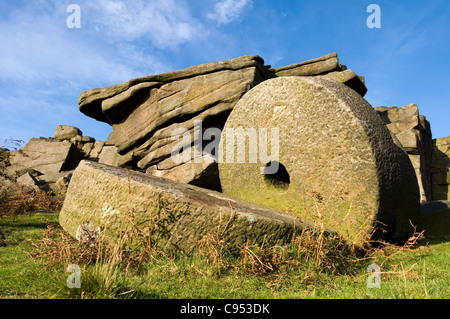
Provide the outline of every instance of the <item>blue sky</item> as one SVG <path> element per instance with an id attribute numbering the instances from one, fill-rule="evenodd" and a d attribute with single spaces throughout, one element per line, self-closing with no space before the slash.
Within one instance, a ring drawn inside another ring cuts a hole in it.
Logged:
<path id="1" fill-rule="evenodd" d="M 27 142 L 31 137 L 52 137 L 57 124 L 77 125 L 85 134 L 104 141 L 112 130 L 110 126 L 87 117 L 79 112 L 77 101 L 81 92 L 127 81 L 132 78 L 184 68 L 198 64 L 229 59 L 248 54 L 257 54 L 274 67 L 280 67 L 337 52 L 341 62 L 358 74 L 365 76 L 368 92 L 365 97 L 372 106 L 400 106 L 415 103 L 431 123 L 433 138 L 450 136 L 450 0 L 401 0 L 393 1 L 369 0 L 295 0 L 157 0 L 153 1 L 135 0 L 64 1 L 58 0 L 0 0 L 0 144 L 7 138 L 21 139 Z M 381 10 L 381 29 L 369 29 L 366 24 L 368 4 L 378 4 Z M 68 29 L 66 21 L 70 14 L 66 10 L 70 4 L 78 4 L 81 10 L 81 28 Z"/>

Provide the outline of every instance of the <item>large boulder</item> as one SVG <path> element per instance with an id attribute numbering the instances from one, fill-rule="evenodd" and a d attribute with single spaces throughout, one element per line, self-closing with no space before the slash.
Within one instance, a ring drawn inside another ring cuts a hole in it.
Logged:
<path id="1" fill-rule="evenodd" d="M 60 225 L 75 238 L 86 227 L 100 232 L 107 241 L 114 244 L 120 234 L 133 225 L 142 231 L 142 235 L 152 235 L 143 242 L 135 241 L 129 244 L 134 248 L 150 241 L 152 246 L 168 251 L 181 250 L 188 253 L 196 250 L 201 240 L 210 235 L 227 248 L 234 250 L 243 245 L 257 243 L 267 245 L 285 242 L 291 240 L 294 230 L 302 230 L 303 220 L 295 220 L 290 216 L 285 215 L 276 210 L 258 206 L 227 197 L 220 193 L 125 169 L 83 160 L 73 174 L 60 215 Z"/>
<path id="2" fill-rule="evenodd" d="M 189 162 L 174 162 L 171 158 L 172 153 L 191 150 L 196 141 L 196 131 L 204 132 L 211 128 L 222 129 L 230 112 L 239 99 L 251 88 L 268 79 L 279 76 L 302 75 L 326 77 L 345 84 L 364 95 L 367 90 L 364 84 L 364 79 L 340 64 L 336 52 L 320 58 L 281 68 L 273 69 L 265 64 L 261 56 L 249 55 L 230 60 L 193 66 L 187 69 L 133 79 L 128 82 L 99 89 L 95 89 L 84 92 L 80 95 L 79 104 L 80 111 L 89 116 L 112 125 L 113 131 L 104 145 L 109 145 L 99 162 L 146 171 L 151 174 L 215 190 L 221 190 L 218 174 L 217 164 L 210 159 L 212 155 L 200 146 L 200 155 L 196 156 L 198 160 Z M 180 130 L 186 132 L 189 138 L 185 139 L 185 134 L 173 134 Z M 85 147 L 85 153 L 92 151 L 92 144 Z"/>
<path id="3" fill-rule="evenodd" d="M 64 140 L 71 140 L 69 139 L 74 138 L 77 136 L 82 136 L 82 132 L 76 127 L 67 125 L 58 125 L 55 129 L 54 133 L 54 137 L 55 139 Z"/>
<path id="4" fill-rule="evenodd" d="M 412 234 L 413 228 L 409 221 L 416 223 L 420 209 L 419 192 L 413 168 L 407 154 L 394 143 L 389 131 L 368 102 L 353 90 L 338 82 L 318 77 L 295 77 L 291 76 L 268 80 L 249 91 L 235 106 L 226 123 L 219 148 L 219 172 L 223 192 L 228 196 L 279 209 L 322 222 L 332 228 L 338 228 L 347 239 L 359 244 L 370 238 L 374 240 L 382 239 L 394 242 L 402 242 Z M 240 151 L 247 152 L 244 160 L 238 157 Z M 274 132 L 278 134 L 278 138 L 271 137 Z"/>
<path id="5" fill-rule="evenodd" d="M 9 175 L 19 177 L 31 170 L 37 171 L 41 174 L 40 179 L 50 183 L 54 183 L 60 178 L 68 174 L 66 172 L 75 169 L 83 156 L 80 150 L 71 142 L 66 140 L 62 141 L 49 138 L 31 138 L 29 142 L 19 150 L 13 152 L 10 161 L 12 165 L 6 168 Z"/>

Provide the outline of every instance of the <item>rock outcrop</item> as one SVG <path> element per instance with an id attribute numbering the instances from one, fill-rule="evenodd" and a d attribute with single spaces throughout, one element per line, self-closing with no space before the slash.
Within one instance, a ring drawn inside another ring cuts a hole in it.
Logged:
<path id="1" fill-rule="evenodd" d="M 276 77 L 287 76 L 322 76 L 342 83 L 353 89 L 363 97 L 367 91 L 364 77 L 358 76 L 351 70 L 350 70 L 344 65 L 339 64 L 339 60 L 336 53 L 332 53 L 322 57 L 283 67 L 277 68 L 274 70 Z"/>
<path id="2" fill-rule="evenodd" d="M 399 108 L 397 107 L 375 107 L 375 109 L 388 128 L 396 137 L 408 155 L 415 170 L 420 191 L 421 198 L 421 202 L 432 201 L 431 177 L 432 153 L 432 134 L 430 124 L 423 115 L 419 115 L 418 105 L 410 104 Z"/>
<path id="3" fill-rule="evenodd" d="M 20 177 L 32 171 L 36 173 L 35 177 L 38 176 L 40 180 L 44 180 L 48 183 L 54 183 L 59 179 L 75 169 L 80 161 L 83 157 L 79 149 L 67 139 L 62 141 L 50 138 L 32 138 L 25 146 L 18 150 L 10 153 L 10 165 L 5 169 L 8 175 L 16 177 Z"/>
<path id="4" fill-rule="evenodd" d="M 81 160 L 86 159 L 97 162 L 117 166 L 120 158 L 116 147 L 88 136 L 82 136 L 82 131 L 73 126 L 63 125 L 58 125 L 55 129 L 55 133 L 53 138 L 31 138 L 27 144 L 18 150 L 12 151 L 3 148 L 0 152 L 0 172 L 10 177 L 16 181 L 35 190 L 39 189 L 48 192 L 52 192 L 58 195 L 64 196 L 74 170 L 78 165 Z"/>
<path id="5" fill-rule="evenodd" d="M 357 76 L 338 61 L 337 54 L 333 53 L 320 58 L 281 68 L 273 69 L 265 65 L 261 56 L 249 55 L 225 61 L 194 66 L 186 69 L 134 79 L 122 84 L 86 91 L 81 94 L 79 100 L 80 111 L 89 116 L 112 125 L 113 131 L 105 143 L 116 147 L 115 152 L 111 149 L 115 160 L 108 163 L 119 166 L 126 166 L 171 179 L 220 191 L 217 164 L 210 159 L 216 155 L 205 152 L 201 140 L 198 152 L 200 159 L 194 162 L 173 162 L 170 155 L 181 150 L 194 153 L 195 133 L 204 132 L 210 128 L 221 129 L 234 106 L 247 91 L 265 80 L 276 77 L 298 75 L 321 76 L 330 78 L 345 84 L 364 95 L 366 91 L 363 78 Z M 190 134 L 190 139 L 183 139 L 184 134 L 172 135 L 177 129 Z M 200 127 L 194 124 L 201 122 Z"/>
<path id="6" fill-rule="evenodd" d="M 405 240 L 414 232 L 409 221 L 416 222 L 420 210 L 419 192 L 413 168 L 405 152 L 395 145 L 389 131 L 366 100 L 354 91 L 335 81 L 318 77 L 300 77 L 296 76 L 268 80 L 249 91 L 235 106 L 225 125 L 219 149 L 219 171 L 223 192 L 231 197 L 295 213 L 299 217 L 305 215 L 311 220 L 313 215 L 322 214 L 321 219 L 328 227 L 335 228 L 337 224 L 346 238 L 355 243 L 364 242 L 377 227 L 371 238 L 393 241 Z M 272 134 L 275 129 L 280 133 L 278 139 L 262 139 L 261 136 Z M 279 167 L 269 174 L 266 169 L 274 164 Z M 243 161 L 238 158 L 239 151 L 247 152 Z"/>
<path id="7" fill-rule="evenodd" d="M 112 244 L 116 242 L 120 232 L 124 233 L 131 227 L 135 227 L 147 236 L 142 242 L 132 238 L 129 245 L 134 248 L 149 244 L 165 251 L 182 251 L 189 253 L 198 249 L 202 239 L 212 236 L 225 248 L 233 251 L 246 244 L 279 244 L 290 241 L 295 230 L 301 231 L 304 223 L 300 220 L 295 220 L 290 216 L 282 214 L 278 211 L 258 206 L 227 197 L 220 193 L 129 170 L 83 160 L 74 172 L 60 216 L 60 225 L 75 237 L 87 225 Z"/>
<path id="8" fill-rule="evenodd" d="M 433 142 L 431 177 L 432 185 L 433 200 L 450 200 L 450 136 L 442 138 L 434 139 Z"/>
<path id="9" fill-rule="evenodd" d="M 77 127 L 65 125 L 59 125 L 55 128 L 54 137 L 55 139 L 62 140 L 71 140 L 69 139 L 74 138 L 77 136 L 82 136 L 82 133 Z"/>

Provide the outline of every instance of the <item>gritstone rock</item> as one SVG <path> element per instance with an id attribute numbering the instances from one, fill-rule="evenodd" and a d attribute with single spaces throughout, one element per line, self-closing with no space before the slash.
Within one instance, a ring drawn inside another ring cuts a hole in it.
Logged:
<path id="1" fill-rule="evenodd" d="M 75 169 L 82 158 L 82 154 L 77 147 L 67 140 L 61 141 L 55 139 L 37 138 L 31 138 L 29 142 L 23 147 L 17 151 L 11 152 L 15 154 L 11 161 L 11 166 L 7 168 L 11 172 L 15 172 L 12 175 L 20 176 L 31 169 L 32 169 L 42 174 L 41 179 L 53 183 L 57 181 L 64 174 L 63 171 L 69 171 Z"/>
<path id="2" fill-rule="evenodd" d="M 432 163 L 431 173 L 432 187 L 433 200 L 450 200 L 450 136 L 446 137 L 440 138 L 433 140 Z"/>
<path id="3" fill-rule="evenodd" d="M 59 125 L 55 128 L 54 137 L 55 139 L 64 140 L 69 140 L 77 136 L 81 136 L 83 134 L 82 133 L 77 127 L 65 125 Z"/>
<path id="4" fill-rule="evenodd" d="M 294 221 L 293 217 L 282 214 L 277 211 L 229 198 L 220 193 L 129 170 L 83 160 L 73 174 L 60 215 L 60 223 L 65 230 L 75 237 L 79 230 L 87 225 L 92 229 L 98 229 L 112 243 L 116 242 L 120 229 L 125 230 L 126 220 L 122 223 L 124 216 L 131 219 L 136 226 L 148 233 L 148 229 L 153 228 L 151 236 L 151 244 L 166 251 L 181 250 L 187 252 L 194 251 L 204 236 L 221 234 L 220 239 L 224 245 L 232 250 L 247 243 L 262 243 L 266 245 L 291 241 L 294 229 L 301 230 L 303 223 L 299 220 Z M 132 242 L 131 246 L 139 246 L 140 242 Z"/>
<path id="5" fill-rule="evenodd" d="M 397 138 L 401 145 L 408 155 L 415 170 L 419 187 L 421 198 L 421 203 L 432 200 L 431 178 L 430 174 L 431 168 L 431 162 L 432 136 L 430 124 L 423 115 L 419 115 L 418 105 L 410 104 L 399 108 L 395 107 L 376 107 L 374 108 L 393 135 Z"/>
<path id="6" fill-rule="evenodd" d="M 368 102 L 353 90 L 338 82 L 318 77 L 283 77 L 265 81 L 250 91 L 236 104 L 225 125 L 219 149 L 219 170 L 222 187 L 225 195 L 289 212 L 293 211 L 297 216 L 317 220 L 318 215 L 328 227 L 340 229 L 343 235 L 352 242 L 359 243 L 369 237 L 374 232 L 371 238 L 400 242 L 406 240 L 413 231 L 410 221 L 416 222 L 420 209 L 419 192 L 413 168 L 405 152 L 395 145 L 389 131 Z M 269 145 L 257 142 L 256 148 L 249 144 L 250 139 L 245 137 L 245 130 L 257 136 L 263 132 Z M 264 166 L 279 163 L 279 171 L 275 174 L 261 174 Z M 235 144 L 234 159 L 225 159 L 230 147 L 227 143 Z M 238 150 L 246 150 L 247 156 L 244 163 L 238 163 Z M 278 143 L 271 141 L 270 135 L 277 128 L 279 132 Z M 239 127 L 244 130 L 235 143 L 231 139 Z M 278 145 L 278 152 L 271 152 L 273 144 Z M 252 154 L 252 162 L 248 154 L 252 151 L 259 154 Z"/>
<path id="7" fill-rule="evenodd" d="M 230 60 L 199 65 L 176 71 L 134 79 L 124 83 L 100 89 L 95 89 L 84 92 L 80 95 L 79 104 L 80 111 L 88 116 L 112 125 L 113 131 L 105 144 L 116 147 L 117 153 L 113 155 L 113 150 L 106 151 L 109 159 L 99 161 L 109 164 L 128 167 L 171 179 L 216 190 L 221 190 L 216 163 L 210 161 L 211 154 L 204 154 L 202 160 L 189 163 L 171 163 L 171 152 L 194 144 L 195 126 L 196 121 L 201 121 L 203 131 L 213 128 L 222 129 L 229 114 L 239 99 L 251 88 L 268 79 L 279 76 L 296 75 L 323 76 L 343 83 L 364 95 L 367 90 L 364 84 L 364 79 L 339 63 L 336 52 L 320 58 L 281 68 L 273 69 L 265 65 L 261 56 L 249 55 Z M 192 136 L 186 145 L 180 143 L 180 139 L 171 136 L 176 129 L 184 129 Z M 85 154 L 91 149 L 91 145 L 86 147 Z"/>

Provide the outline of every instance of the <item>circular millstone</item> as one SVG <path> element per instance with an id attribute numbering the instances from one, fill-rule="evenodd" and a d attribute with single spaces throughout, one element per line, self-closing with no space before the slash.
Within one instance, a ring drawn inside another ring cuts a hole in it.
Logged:
<path id="1" fill-rule="evenodd" d="M 414 231 L 409 220 L 415 221 L 420 211 L 419 194 L 416 177 L 410 161 L 405 152 L 395 145 L 388 130 L 368 102 L 355 92 L 342 84 L 328 79 L 313 77 L 282 77 L 265 81 L 252 89 L 236 104 L 225 125 L 219 147 L 219 170 L 222 189 L 225 194 L 247 201 L 283 210 L 287 213 L 318 222 L 341 232 L 342 236 L 353 243 L 361 243 L 368 239 L 376 240 L 381 239 L 397 242 L 405 241 Z"/>

